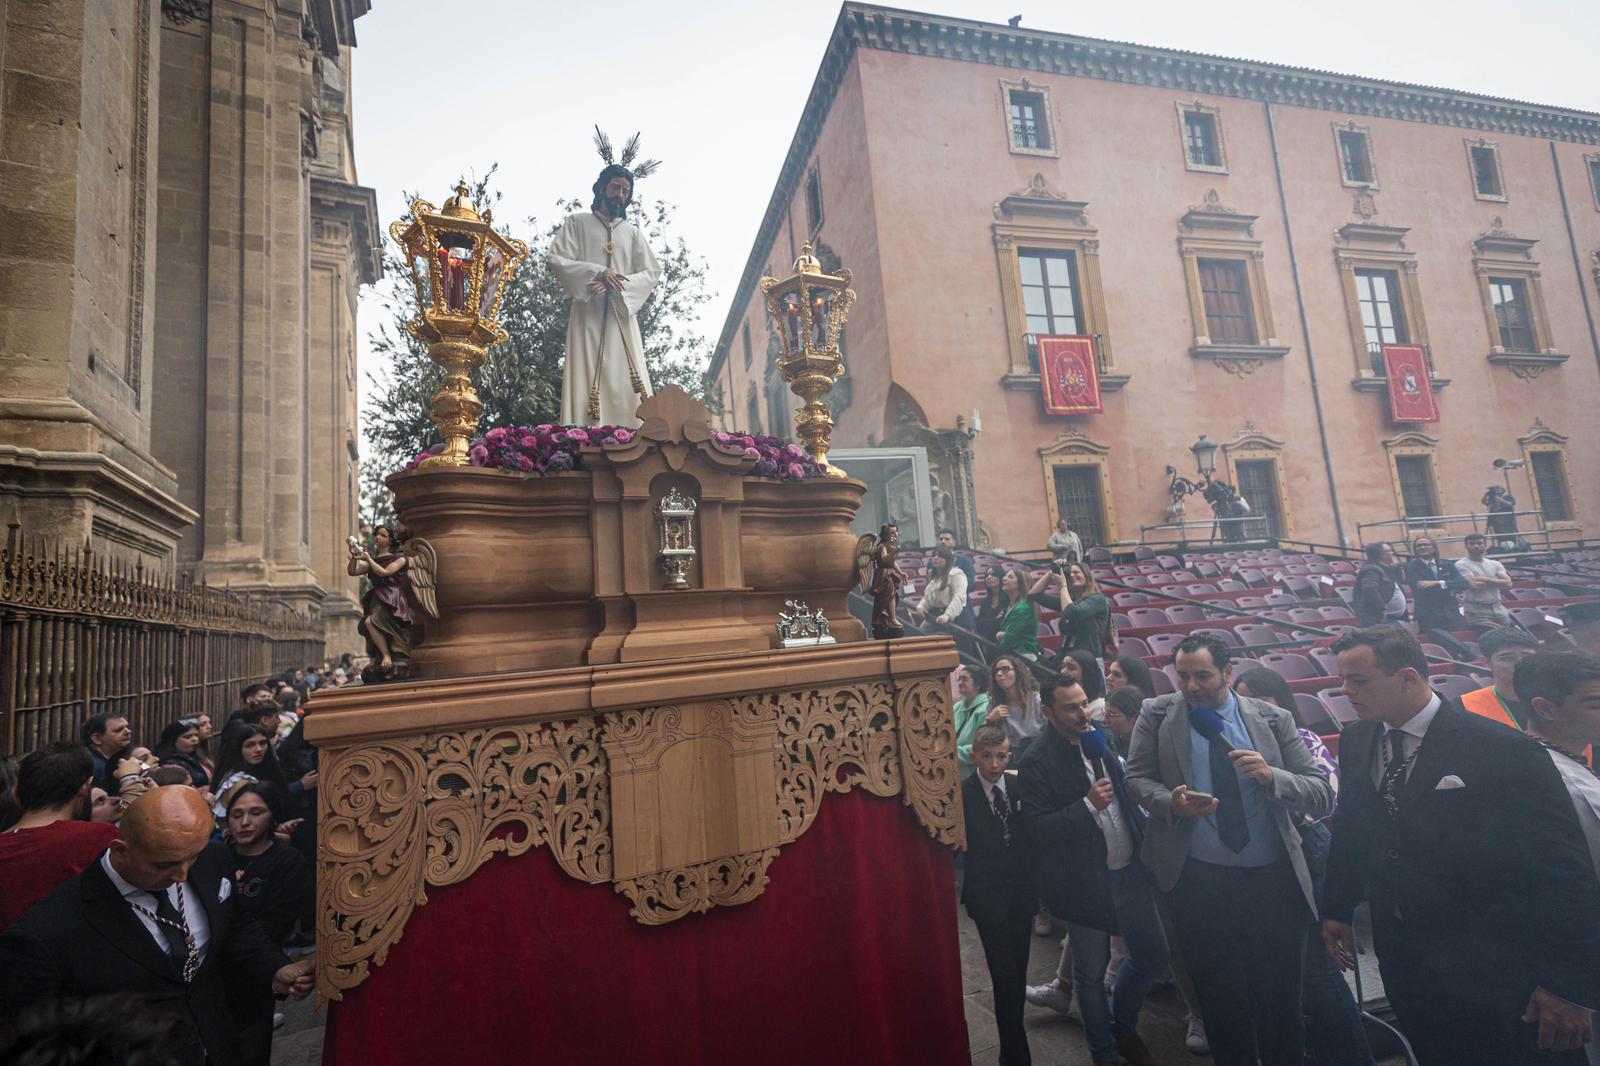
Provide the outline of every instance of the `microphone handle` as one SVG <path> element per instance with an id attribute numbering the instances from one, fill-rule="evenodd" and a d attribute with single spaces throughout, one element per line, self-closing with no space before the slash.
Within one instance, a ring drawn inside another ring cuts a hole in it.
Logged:
<path id="1" fill-rule="evenodd" d="M 1096 757 L 1091 759 L 1091 763 L 1096 773 L 1096 780 L 1108 777 L 1104 763 L 1101 758 Z"/>

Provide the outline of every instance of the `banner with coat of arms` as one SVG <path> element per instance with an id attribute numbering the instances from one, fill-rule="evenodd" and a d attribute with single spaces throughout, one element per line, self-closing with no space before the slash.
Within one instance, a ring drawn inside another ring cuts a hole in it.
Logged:
<path id="1" fill-rule="evenodd" d="M 1433 391 L 1425 352 L 1421 346 L 1405 344 L 1382 344 L 1382 353 L 1386 370 L 1392 421 L 1396 423 L 1423 423 L 1439 421 L 1439 414 Z"/>
<path id="2" fill-rule="evenodd" d="M 1046 412 L 1052 415 L 1071 415 L 1103 412 L 1097 360 L 1093 337 L 1080 335 L 1047 335 L 1036 337 L 1036 341 Z"/>

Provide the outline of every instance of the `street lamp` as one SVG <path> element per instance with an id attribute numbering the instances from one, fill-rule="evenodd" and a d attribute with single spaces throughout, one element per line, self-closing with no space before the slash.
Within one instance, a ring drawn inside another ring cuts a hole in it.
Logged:
<path id="1" fill-rule="evenodd" d="M 525 242 L 505 237 L 493 229 L 491 212 L 480 214 L 471 206 L 468 186 L 461 181 L 440 210 L 424 199 L 413 200 L 409 219 L 392 223 L 389 235 L 401 246 L 416 288 L 418 312 L 406 328 L 411 335 L 428 343 L 430 359 L 445 370 L 445 378 L 431 400 L 430 416 L 444 443 L 443 451 L 422 462 L 424 467 L 454 467 L 468 464 L 468 445 L 483 409 L 471 380 L 471 372 L 484 362 L 489 347 L 509 337 L 498 321 L 505 288 L 529 250 Z"/>
<path id="2" fill-rule="evenodd" d="M 845 370 L 837 341 L 857 294 L 849 287 L 853 273 L 842 267 L 837 275 L 825 274 L 808 241 L 795 261 L 792 275 L 782 279 L 763 277 L 760 282 L 769 310 L 778 321 L 781 350 L 776 364 L 783 381 L 805 402 L 795 416 L 796 429 L 806 451 L 833 476 L 845 475 L 827 461 L 833 419 L 822 399 Z"/>
<path id="3" fill-rule="evenodd" d="M 1203 432 L 1189 448 L 1195 458 L 1198 473 L 1204 478 L 1209 478 L 1215 471 L 1218 446 L 1215 442 L 1211 442 Z"/>
<path id="4" fill-rule="evenodd" d="M 1175 518 L 1185 513 L 1184 498 L 1190 495 L 1200 495 L 1211 506 L 1214 517 L 1211 537 L 1214 542 L 1219 531 L 1225 541 L 1245 540 L 1244 518 L 1249 512 L 1249 506 L 1233 486 L 1225 481 L 1214 478 L 1218 445 L 1203 434 L 1189 448 L 1196 462 L 1198 481 L 1180 476 L 1174 467 L 1168 466 L 1170 504 L 1167 512 Z"/>

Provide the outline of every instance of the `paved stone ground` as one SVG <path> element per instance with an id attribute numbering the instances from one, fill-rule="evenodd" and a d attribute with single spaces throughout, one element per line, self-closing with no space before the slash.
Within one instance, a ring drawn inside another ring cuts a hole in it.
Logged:
<path id="1" fill-rule="evenodd" d="M 998 1035 L 993 1014 L 990 981 L 975 926 L 963 911 L 959 920 L 965 1010 L 972 1066 L 991 1066 L 999 1061 Z M 1071 1020 L 1030 1004 L 1025 1009 L 1025 1025 L 1034 1062 L 1051 1066 L 1088 1066 L 1092 1062 L 1075 1006 Z M 1211 1057 L 1190 1055 L 1183 1045 L 1187 1030 L 1185 1010 L 1174 989 L 1156 991 L 1147 1002 L 1141 1017 L 1140 1034 L 1158 1060 L 1171 1066 L 1211 1064 Z M 1051 938 L 1033 937 L 1029 968 L 1029 984 L 1042 984 L 1053 977 L 1059 960 L 1060 926 Z"/>

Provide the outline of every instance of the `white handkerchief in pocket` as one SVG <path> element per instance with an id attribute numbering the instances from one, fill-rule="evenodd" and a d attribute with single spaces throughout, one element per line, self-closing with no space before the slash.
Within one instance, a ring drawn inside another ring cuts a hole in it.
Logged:
<path id="1" fill-rule="evenodd" d="M 224 902 L 231 896 L 233 889 L 232 883 L 228 878 L 224 877 L 220 883 L 218 898 L 218 902 Z"/>
<path id="2" fill-rule="evenodd" d="M 1455 775 L 1447 775 L 1442 777 L 1435 787 L 1435 790 L 1447 790 L 1462 789 L 1466 787 L 1461 778 Z"/>

